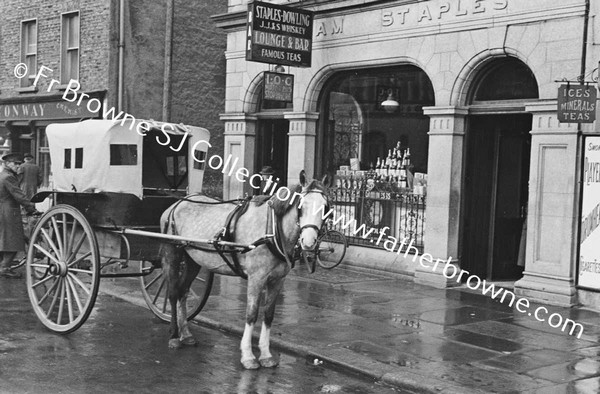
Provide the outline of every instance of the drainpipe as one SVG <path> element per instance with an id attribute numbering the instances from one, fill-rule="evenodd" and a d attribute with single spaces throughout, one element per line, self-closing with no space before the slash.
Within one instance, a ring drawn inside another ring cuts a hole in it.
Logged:
<path id="1" fill-rule="evenodd" d="M 586 64 L 587 50 L 587 46 L 588 42 L 587 41 L 589 20 L 590 6 L 590 0 L 586 0 L 585 3 L 584 24 L 583 29 L 582 52 L 581 69 L 579 78 L 579 82 L 583 85 L 585 80 Z"/>
<path id="2" fill-rule="evenodd" d="M 163 88 L 162 121 L 168 122 L 170 118 L 170 101 L 171 79 L 172 53 L 173 24 L 174 10 L 174 0 L 167 0 L 166 20 L 165 43 L 164 65 Z"/>
<path id="3" fill-rule="evenodd" d="M 118 72 L 117 103 L 117 113 L 121 111 L 123 106 L 123 94 L 124 86 L 123 88 L 124 68 L 124 14 L 125 6 L 124 4 L 125 0 L 119 0 L 119 32 L 118 55 Z"/>

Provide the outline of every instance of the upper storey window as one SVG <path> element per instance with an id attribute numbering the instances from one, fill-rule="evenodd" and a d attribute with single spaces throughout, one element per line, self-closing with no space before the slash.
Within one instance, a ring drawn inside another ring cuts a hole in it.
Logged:
<path id="1" fill-rule="evenodd" d="M 61 60 L 61 82 L 64 84 L 68 83 L 71 78 L 77 80 L 79 76 L 79 47 L 80 27 L 79 12 L 72 12 L 62 15 Z"/>
<path id="2" fill-rule="evenodd" d="M 28 76 L 21 79 L 21 87 L 28 87 L 33 85 L 33 82 L 37 73 L 37 20 L 31 20 L 23 21 L 21 25 L 21 62 L 26 64 L 28 68 Z"/>

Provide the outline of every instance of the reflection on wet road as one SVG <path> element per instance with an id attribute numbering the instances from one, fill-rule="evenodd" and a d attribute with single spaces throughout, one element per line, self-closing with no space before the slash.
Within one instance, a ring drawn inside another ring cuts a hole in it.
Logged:
<path id="1" fill-rule="evenodd" d="M 79 330 L 67 336 L 56 335 L 43 328 L 33 313 L 27 297 L 24 281 L 4 281 L 0 285 L 0 393 L 7 393 L 267 393 L 398 393 L 399 391 L 353 376 L 312 365 L 312 361 L 280 353 L 281 364 L 278 368 L 244 371 L 239 363 L 239 339 L 207 328 L 192 326 L 192 331 L 200 342 L 199 346 L 174 351 L 167 348 L 168 325 L 161 323 L 147 310 L 107 295 L 100 295 L 90 318 Z"/>

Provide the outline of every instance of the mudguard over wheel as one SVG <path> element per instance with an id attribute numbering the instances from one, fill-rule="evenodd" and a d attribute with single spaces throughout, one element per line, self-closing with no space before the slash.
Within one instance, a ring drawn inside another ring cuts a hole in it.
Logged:
<path id="1" fill-rule="evenodd" d="M 57 333 L 67 334 L 76 330 L 87 320 L 95 303 L 99 287 L 100 271 L 100 257 L 97 240 L 90 224 L 80 211 L 68 205 L 57 205 L 50 209 L 40 218 L 31 235 L 26 262 L 26 278 L 29 297 L 35 313 L 44 326 Z"/>
<path id="2" fill-rule="evenodd" d="M 170 322 L 171 314 L 171 309 L 167 294 L 167 284 L 161 267 L 155 267 L 150 274 L 140 277 L 142 292 L 144 298 L 151 311 L 160 319 L 166 322 Z M 187 299 L 187 320 L 191 320 L 201 311 L 209 297 L 212 285 L 214 274 L 205 268 L 202 267 L 191 285 Z M 146 272 L 152 268 L 152 262 L 142 261 L 140 265 L 141 272 Z M 183 269 L 185 269 L 185 263 L 181 263 Z"/>

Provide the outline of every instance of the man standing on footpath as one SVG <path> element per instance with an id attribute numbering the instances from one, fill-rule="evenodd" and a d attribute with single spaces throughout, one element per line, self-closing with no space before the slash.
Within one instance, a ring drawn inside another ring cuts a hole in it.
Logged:
<path id="1" fill-rule="evenodd" d="M 21 155 L 17 153 L 9 153 L 2 157 L 4 170 L 0 173 L 0 277 L 13 278 L 21 278 L 20 274 L 10 270 L 10 266 L 15 256 L 18 251 L 23 251 L 25 247 L 23 227 L 21 215 L 20 205 L 23 205 L 28 213 L 36 212 L 34 204 L 29 201 L 23 192 L 19 187 L 18 174 L 19 167 L 22 163 Z"/>
<path id="2" fill-rule="evenodd" d="M 24 163 L 20 167 L 18 173 L 20 181 L 20 186 L 24 193 L 27 199 L 30 200 L 37 192 L 38 188 L 41 184 L 43 179 L 41 170 L 39 166 L 34 163 L 33 159 L 34 159 L 33 155 L 28 153 L 24 155 Z"/>

